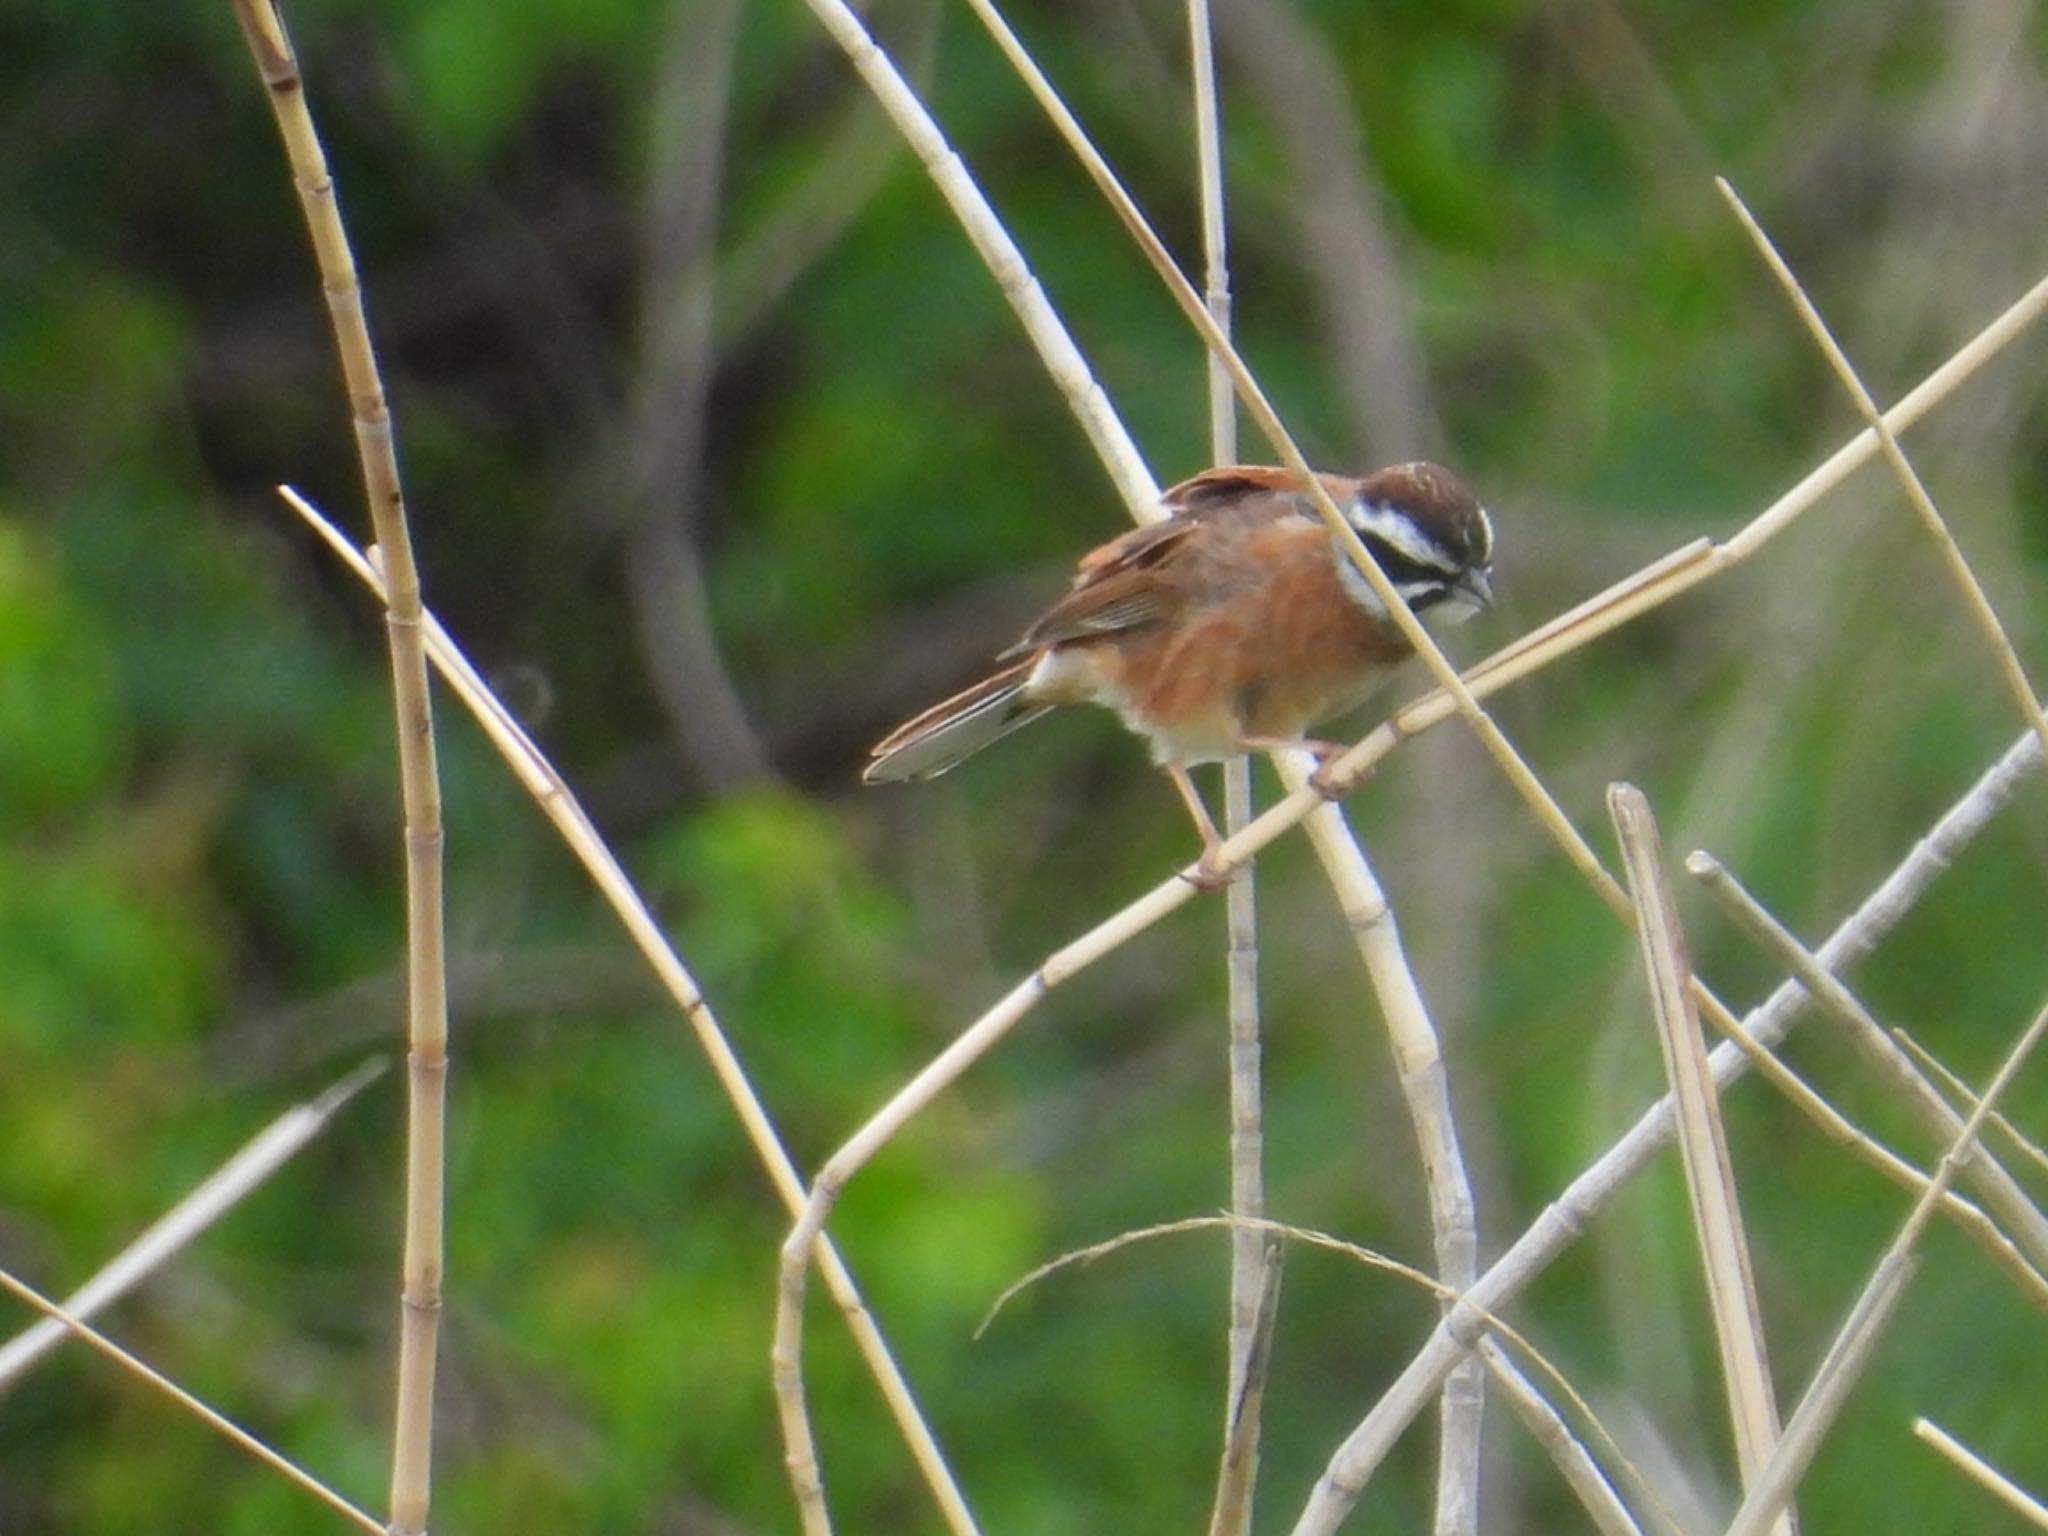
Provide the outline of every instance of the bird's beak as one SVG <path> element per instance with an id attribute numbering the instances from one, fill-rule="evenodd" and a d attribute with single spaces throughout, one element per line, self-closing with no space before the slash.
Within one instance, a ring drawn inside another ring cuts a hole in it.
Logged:
<path id="1" fill-rule="evenodd" d="M 1479 611 L 1490 610 L 1494 605 L 1494 597 L 1488 570 L 1481 568 L 1475 568 L 1464 573 L 1457 582 L 1456 589 Z"/>

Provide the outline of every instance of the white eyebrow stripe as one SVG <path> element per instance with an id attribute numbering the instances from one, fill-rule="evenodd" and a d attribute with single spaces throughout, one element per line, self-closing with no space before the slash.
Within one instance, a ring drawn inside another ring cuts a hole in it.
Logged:
<path id="1" fill-rule="evenodd" d="M 1489 513 L 1483 505 L 1477 508 L 1481 536 L 1480 547 L 1481 565 L 1489 563 L 1493 554 L 1494 532 Z"/>
<path id="2" fill-rule="evenodd" d="M 1370 502 L 1355 498 L 1349 507 L 1350 521 L 1361 534 L 1369 534 L 1405 558 L 1425 568 L 1456 574 L 1457 567 L 1440 545 L 1426 535 L 1415 522 L 1390 503 Z"/>

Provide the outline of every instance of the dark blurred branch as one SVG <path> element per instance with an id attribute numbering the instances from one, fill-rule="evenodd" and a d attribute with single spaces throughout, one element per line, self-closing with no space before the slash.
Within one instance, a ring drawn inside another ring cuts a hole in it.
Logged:
<path id="1" fill-rule="evenodd" d="M 1406 310 L 1398 253 L 1347 87 L 1328 50 L 1289 4 L 1247 0 L 1221 0 L 1215 13 L 1227 60 L 1248 79 L 1257 107 L 1272 119 L 1293 162 L 1300 252 L 1323 316 L 1328 359 L 1349 408 L 1362 464 L 1379 464 L 1429 453 L 1439 436 L 1428 393 L 1424 364 Z"/>
<path id="2" fill-rule="evenodd" d="M 463 1030 L 518 1019 L 555 1019 L 649 1008 L 663 996 L 632 958 L 610 947 L 576 944 L 457 950 L 448 956 L 454 1020 Z M 229 1091 L 307 1072 L 389 1039 L 394 1019 L 402 1018 L 405 1000 L 403 973 L 388 970 L 362 977 L 303 1002 L 242 1017 L 208 1042 L 208 1070 L 212 1081 Z"/>
<path id="3" fill-rule="evenodd" d="M 719 265 L 714 323 L 719 349 L 729 350 L 779 307 L 789 292 L 843 236 L 877 191 L 888 168 L 905 154 L 901 138 L 864 93 L 851 96 L 835 122 L 818 139 L 794 185 L 748 229 L 732 231 L 729 251 Z M 941 10 L 934 0 L 915 0 L 893 29 L 901 34 L 895 53 L 904 74 L 922 89 L 931 72 Z"/>
<path id="4" fill-rule="evenodd" d="M 655 97 L 643 216 L 642 356 L 628 406 L 623 497 L 625 583 L 640 644 L 677 748 L 697 780 L 714 792 L 772 775 L 772 768 L 718 650 L 697 538 L 708 400 L 716 357 L 713 326 L 716 228 L 738 0 L 679 0 L 672 17 L 670 38 Z"/>
<path id="5" fill-rule="evenodd" d="M 1612 121 L 1619 139 L 1639 157 L 1648 175 L 1648 189 L 1662 197 L 1661 214 L 1696 238 L 1708 231 L 1715 212 L 1709 199 L 1701 195 L 1718 169 L 1717 156 L 1676 93 L 1653 50 L 1638 33 L 1639 18 L 1613 0 L 1566 0 L 1541 12 L 1551 38 Z"/>

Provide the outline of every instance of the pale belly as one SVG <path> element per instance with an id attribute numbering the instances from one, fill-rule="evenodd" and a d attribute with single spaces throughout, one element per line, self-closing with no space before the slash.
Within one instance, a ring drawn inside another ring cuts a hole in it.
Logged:
<path id="1" fill-rule="evenodd" d="M 1253 590 L 1239 589 L 1232 600 L 1192 610 L 1159 627 L 1060 645 L 1041 658 L 1026 689 L 1029 697 L 1047 702 L 1091 702 L 1110 708 L 1150 744 L 1155 762 L 1187 766 L 1239 755 L 1247 737 L 1300 739 L 1315 726 L 1362 704 L 1407 653 L 1405 643 L 1388 635 L 1342 588 L 1322 538 L 1296 558 L 1263 564 Z"/>

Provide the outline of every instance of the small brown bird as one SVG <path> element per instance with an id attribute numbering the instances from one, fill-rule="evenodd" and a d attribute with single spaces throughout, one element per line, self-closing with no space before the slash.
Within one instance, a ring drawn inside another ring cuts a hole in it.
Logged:
<path id="1" fill-rule="evenodd" d="M 1107 706 L 1142 736 L 1189 806 L 1209 855 L 1219 838 L 1185 769 L 1257 748 L 1302 747 L 1328 757 L 1337 747 L 1308 737 L 1309 727 L 1360 705 L 1413 650 L 1380 599 L 1344 553 L 1293 473 L 1280 467 L 1230 466 L 1207 470 L 1164 493 L 1167 519 L 1126 533 L 1081 558 L 1070 591 L 999 658 L 1000 670 L 909 720 L 875 746 L 863 777 L 868 784 L 932 778 L 1056 705 L 1085 702 Z M 1324 474 L 1318 477 L 1409 607 L 1431 624 L 1457 621 L 1491 605 L 1492 526 L 1481 504 L 1447 469 L 1418 461 L 1386 468 L 1361 479 Z"/>

